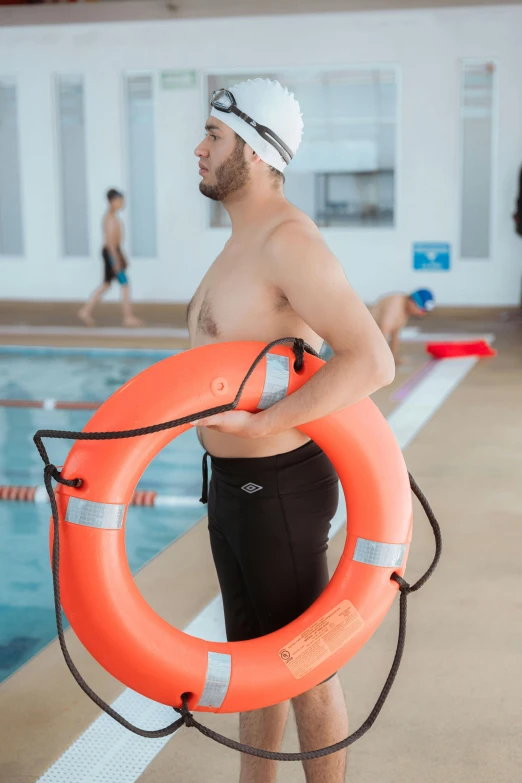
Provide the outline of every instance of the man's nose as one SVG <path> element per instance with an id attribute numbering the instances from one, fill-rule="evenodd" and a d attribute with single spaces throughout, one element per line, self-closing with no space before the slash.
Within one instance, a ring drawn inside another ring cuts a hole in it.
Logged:
<path id="1" fill-rule="evenodd" d="M 209 151 L 208 153 L 208 149 L 205 148 L 204 143 L 204 142 L 201 142 L 196 148 L 194 151 L 195 156 L 197 157 L 204 158 L 208 157 Z"/>

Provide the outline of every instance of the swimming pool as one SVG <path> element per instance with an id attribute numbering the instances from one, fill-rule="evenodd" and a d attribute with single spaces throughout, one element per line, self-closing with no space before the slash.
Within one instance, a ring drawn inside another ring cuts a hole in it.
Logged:
<path id="1" fill-rule="evenodd" d="M 9 676 L 56 636 L 48 543 L 50 509 L 48 504 L 0 501 L 0 681 Z M 51 398 L 67 401 L 103 401 L 130 378 L 168 354 L 164 352 L 87 351 L 62 349 L 0 349 L 0 399 L 39 400 Z M 166 447 L 146 470 L 138 487 L 184 498 L 184 504 L 175 508 L 129 507 L 126 526 L 126 546 L 130 567 L 134 573 L 197 522 L 205 512 L 198 500 L 201 492 L 201 450 L 195 431 L 191 429 Z M 43 428 L 81 430 L 93 413 L 89 411 L 50 410 L 0 407 L 0 484 L 32 486 L 42 485 L 43 464 L 32 441 L 35 430 Z M 72 442 L 47 440 L 46 445 L 51 461 L 59 466 L 63 463 Z"/>

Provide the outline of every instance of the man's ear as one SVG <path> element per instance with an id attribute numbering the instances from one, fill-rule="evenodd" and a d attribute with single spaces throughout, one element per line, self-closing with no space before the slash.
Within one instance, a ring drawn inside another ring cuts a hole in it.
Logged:
<path id="1" fill-rule="evenodd" d="M 251 163 L 257 163 L 261 162 L 261 159 L 257 153 L 247 144 L 245 146 L 247 150 L 247 153 Z"/>

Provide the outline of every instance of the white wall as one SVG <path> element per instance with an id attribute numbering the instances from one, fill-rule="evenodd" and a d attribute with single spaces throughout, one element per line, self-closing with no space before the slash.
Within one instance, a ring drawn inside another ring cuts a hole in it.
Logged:
<path id="1" fill-rule="evenodd" d="M 100 220 L 104 206 L 103 195 L 107 186 L 125 186 L 122 73 L 148 69 L 157 75 L 157 115 L 158 259 L 135 260 L 131 267 L 134 296 L 140 300 L 186 301 L 228 236 L 227 230 L 208 228 L 208 204 L 200 194 L 194 148 L 202 136 L 205 116 L 203 76 L 206 69 L 268 70 L 272 67 L 374 63 L 399 65 L 403 76 L 399 112 L 396 228 L 390 229 L 324 229 L 324 234 L 360 295 L 369 302 L 385 291 L 432 285 L 443 304 L 504 305 L 517 303 L 522 262 L 522 245 L 513 232 L 511 216 L 522 152 L 522 102 L 520 93 L 522 8 L 515 6 L 483 8 L 223 19 L 0 28 L 0 74 L 17 77 L 22 171 L 22 190 L 26 256 L 22 259 L 0 258 L 0 298 L 81 300 L 100 281 Z M 459 112 L 460 64 L 462 58 L 494 58 L 499 65 L 498 126 L 494 176 L 492 255 L 491 261 L 462 261 L 458 258 L 459 220 L 460 117 Z M 87 155 L 92 254 L 88 259 L 61 258 L 61 246 L 53 74 L 74 72 L 85 75 L 87 131 Z M 411 243 L 431 240 L 451 242 L 454 251 L 452 272 L 423 274 L 412 270 Z M 159 86 L 160 70 L 196 67 L 201 84 L 198 90 L 162 90 Z"/>

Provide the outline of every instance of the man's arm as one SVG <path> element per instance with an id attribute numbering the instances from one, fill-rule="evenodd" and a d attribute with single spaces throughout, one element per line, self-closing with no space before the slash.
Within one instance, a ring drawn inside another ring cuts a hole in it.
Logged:
<path id="1" fill-rule="evenodd" d="M 395 329 L 391 334 L 390 346 L 392 354 L 396 364 L 398 363 L 399 359 L 400 334 L 400 329 Z"/>
<path id="2" fill-rule="evenodd" d="M 385 339 L 390 346 L 396 364 L 399 360 L 400 333 L 407 320 L 404 313 L 404 308 L 400 297 L 392 297 L 383 302 L 377 319 L 377 323 Z"/>
<path id="3" fill-rule="evenodd" d="M 302 223 L 288 223 L 279 228 L 269 241 L 268 252 L 271 280 L 285 295 L 294 311 L 321 337 L 331 346 L 335 355 L 300 389 L 279 403 L 256 416 L 257 424 L 266 437 L 343 409 L 357 402 L 393 380 L 394 366 L 388 346 L 370 313 L 348 282 L 341 265 L 327 246 L 319 232 L 303 230 Z"/>
<path id="4" fill-rule="evenodd" d="M 327 341 L 334 351 L 334 356 L 310 380 L 294 393 L 267 410 L 253 415 L 237 412 L 221 414 L 199 422 L 205 426 L 213 426 L 220 431 L 245 437 L 263 438 L 269 437 L 343 409 L 357 402 L 393 380 L 394 374 L 393 358 L 385 340 L 368 310 L 349 284 L 339 262 L 327 247 L 320 234 L 312 229 L 303 231 L 303 225 L 296 222 L 281 226 L 269 240 L 267 248 L 267 270 L 271 283 L 283 292 L 293 309 L 316 333 Z"/>

